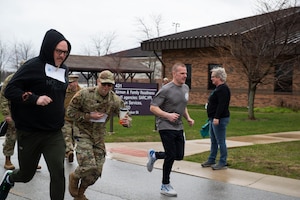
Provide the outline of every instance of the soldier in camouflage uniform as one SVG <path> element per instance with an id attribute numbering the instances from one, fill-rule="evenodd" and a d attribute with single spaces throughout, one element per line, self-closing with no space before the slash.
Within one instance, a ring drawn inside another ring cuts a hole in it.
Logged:
<path id="1" fill-rule="evenodd" d="M 73 125 L 73 122 L 66 114 L 65 119 L 65 123 L 62 129 L 62 133 L 63 132 L 66 144 L 66 157 L 71 164 L 73 161 L 74 153 L 74 145 L 75 143 L 73 138 L 74 138 L 73 132 L 78 131 L 78 128 Z M 78 83 L 79 76 L 77 75 L 69 75 L 69 83 L 68 87 L 66 91 L 66 95 L 64 105 L 66 109 L 68 105 L 72 98 L 76 93 L 78 91 L 81 89 Z"/>
<path id="2" fill-rule="evenodd" d="M 5 156 L 5 161 L 4 168 L 7 170 L 11 170 L 15 169 L 15 167 L 11 162 L 11 157 L 14 153 L 14 149 L 16 140 L 16 131 L 13 120 L 12 119 L 9 107 L 9 102 L 4 96 L 4 92 L 7 85 L 10 80 L 14 74 L 10 74 L 10 75 L 5 78 L 7 79 L 5 79 L 1 89 L 1 97 L 0 95 L 1 101 L 1 108 L 2 114 L 7 122 L 8 122 L 8 127 L 7 132 L 5 136 L 5 140 L 3 144 L 3 153 Z"/>
<path id="3" fill-rule="evenodd" d="M 84 194 L 85 191 L 89 186 L 94 184 L 101 175 L 106 153 L 104 138 L 106 131 L 106 124 L 110 118 L 110 117 L 119 113 L 120 108 L 124 108 L 124 104 L 120 97 L 115 94 L 112 90 L 112 88 L 115 83 L 113 73 L 107 70 L 98 73 L 97 86 L 90 88 L 85 88 L 76 93 L 72 99 L 67 109 L 67 116 L 74 120 L 75 124 L 79 129 L 79 133 L 75 135 L 76 147 L 76 157 L 79 165 L 74 172 L 69 175 L 69 191 L 74 200 L 87 200 Z M 119 122 L 125 127 L 129 127 L 132 119 L 127 115 Z"/>

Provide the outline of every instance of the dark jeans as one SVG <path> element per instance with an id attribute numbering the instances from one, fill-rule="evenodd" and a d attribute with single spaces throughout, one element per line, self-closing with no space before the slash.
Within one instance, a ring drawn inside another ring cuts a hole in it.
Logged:
<path id="1" fill-rule="evenodd" d="M 63 200 L 65 192 L 65 178 L 64 169 L 65 147 L 65 142 L 61 131 L 51 132 L 28 132 L 17 130 L 18 156 L 19 163 L 20 169 L 14 170 L 13 174 L 10 177 L 13 182 L 21 182 L 25 183 L 30 181 L 33 177 L 36 172 L 37 167 L 42 154 L 47 164 L 48 169 L 50 174 L 50 196 L 52 200 Z"/>
<path id="2" fill-rule="evenodd" d="M 212 120 L 211 118 L 210 121 L 210 135 L 211 143 L 210 154 L 208 160 L 210 162 L 215 162 L 217 156 L 218 150 L 219 148 L 220 150 L 220 159 L 218 163 L 218 164 L 223 165 L 223 166 L 227 164 L 227 154 L 226 135 L 226 128 L 229 122 L 229 117 L 225 118 L 223 118 L 219 119 L 219 125 L 213 125 Z"/>
<path id="3" fill-rule="evenodd" d="M 161 139 L 165 152 L 156 152 L 156 155 L 155 153 L 157 159 L 164 159 L 162 183 L 165 184 L 169 184 L 170 182 L 170 175 L 174 161 L 175 160 L 182 160 L 184 156 L 185 140 L 183 130 L 178 131 L 176 130 L 161 130 L 159 131 Z"/>

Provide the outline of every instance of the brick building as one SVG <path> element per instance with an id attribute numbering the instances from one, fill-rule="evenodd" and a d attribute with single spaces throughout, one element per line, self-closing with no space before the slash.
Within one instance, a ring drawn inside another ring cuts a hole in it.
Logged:
<path id="1" fill-rule="evenodd" d="M 188 76 L 187 83 L 190 87 L 190 98 L 189 102 L 192 104 L 205 104 L 213 88 L 210 81 L 210 69 L 216 66 L 221 66 L 225 68 L 228 76 L 227 81 L 232 93 L 231 106 L 248 107 L 248 78 L 246 74 L 242 72 L 243 68 L 241 62 L 233 56 L 229 52 L 220 54 L 216 47 L 222 46 L 222 39 L 228 36 L 235 37 L 241 36 L 245 33 L 262 27 L 268 25 L 265 19 L 269 14 L 278 15 L 280 20 L 286 19 L 288 20 L 292 19 L 295 24 L 294 32 L 289 37 L 286 41 L 293 47 L 293 51 L 281 58 L 281 60 L 293 58 L 290 64 L 291 69 L 290 78 L 285 82 L 289 84 L 288 89 L 282 90 L 278 89 L 276 80 L 276 67 L 274 66 L 269 74 L 264 79 L 264 84 L 258 84 L 255 96 L 255 107 L 276 106 L 283 106 L 287 107 L 300 108 L 300 67 L 299 63 L 300 41 L 300 6 L 273 12 L 218 24 L 183 32 L 173 34 L 148 40 L 141 43 L 141 50 L 148 51 L 161 52 L 162 62 L 163 68 L 162 75 L 171 78 L 171 68 L 175 61 L 179 61 L 185 63 L 188 68 Z M 251 22 L 256 22 L 255 26 L 250 26 Z M 277 41 L 278 45 L 283 41 Z"/>

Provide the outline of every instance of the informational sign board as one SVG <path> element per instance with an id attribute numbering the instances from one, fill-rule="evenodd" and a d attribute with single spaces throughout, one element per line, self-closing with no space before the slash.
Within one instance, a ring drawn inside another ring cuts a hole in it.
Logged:
<path id="1" fill-rule="evenodd" d="M 129 111 L 131 115 L 152 115 L 152 114 L 149 109 L 150 107 L 150 103 L 152 99 L 156 93 L 158 89 L 158 84 L 154 83 L 139 83 L 117 82 L 114 87 L 114 90 L 117 95 L 120 96 L 125 103 L 126 107 Z"/>

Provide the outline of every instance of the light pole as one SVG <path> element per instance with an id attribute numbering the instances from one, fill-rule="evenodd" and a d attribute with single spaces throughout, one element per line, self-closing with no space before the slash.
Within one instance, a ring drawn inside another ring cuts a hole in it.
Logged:
<path id="1" fill-rule="evenodd" d="M 180 27 L 180 23 L 174 22 L 173 21 L 173 26 L 175 26 L 175 33 L 177 33 L 177 27 Z"/>

